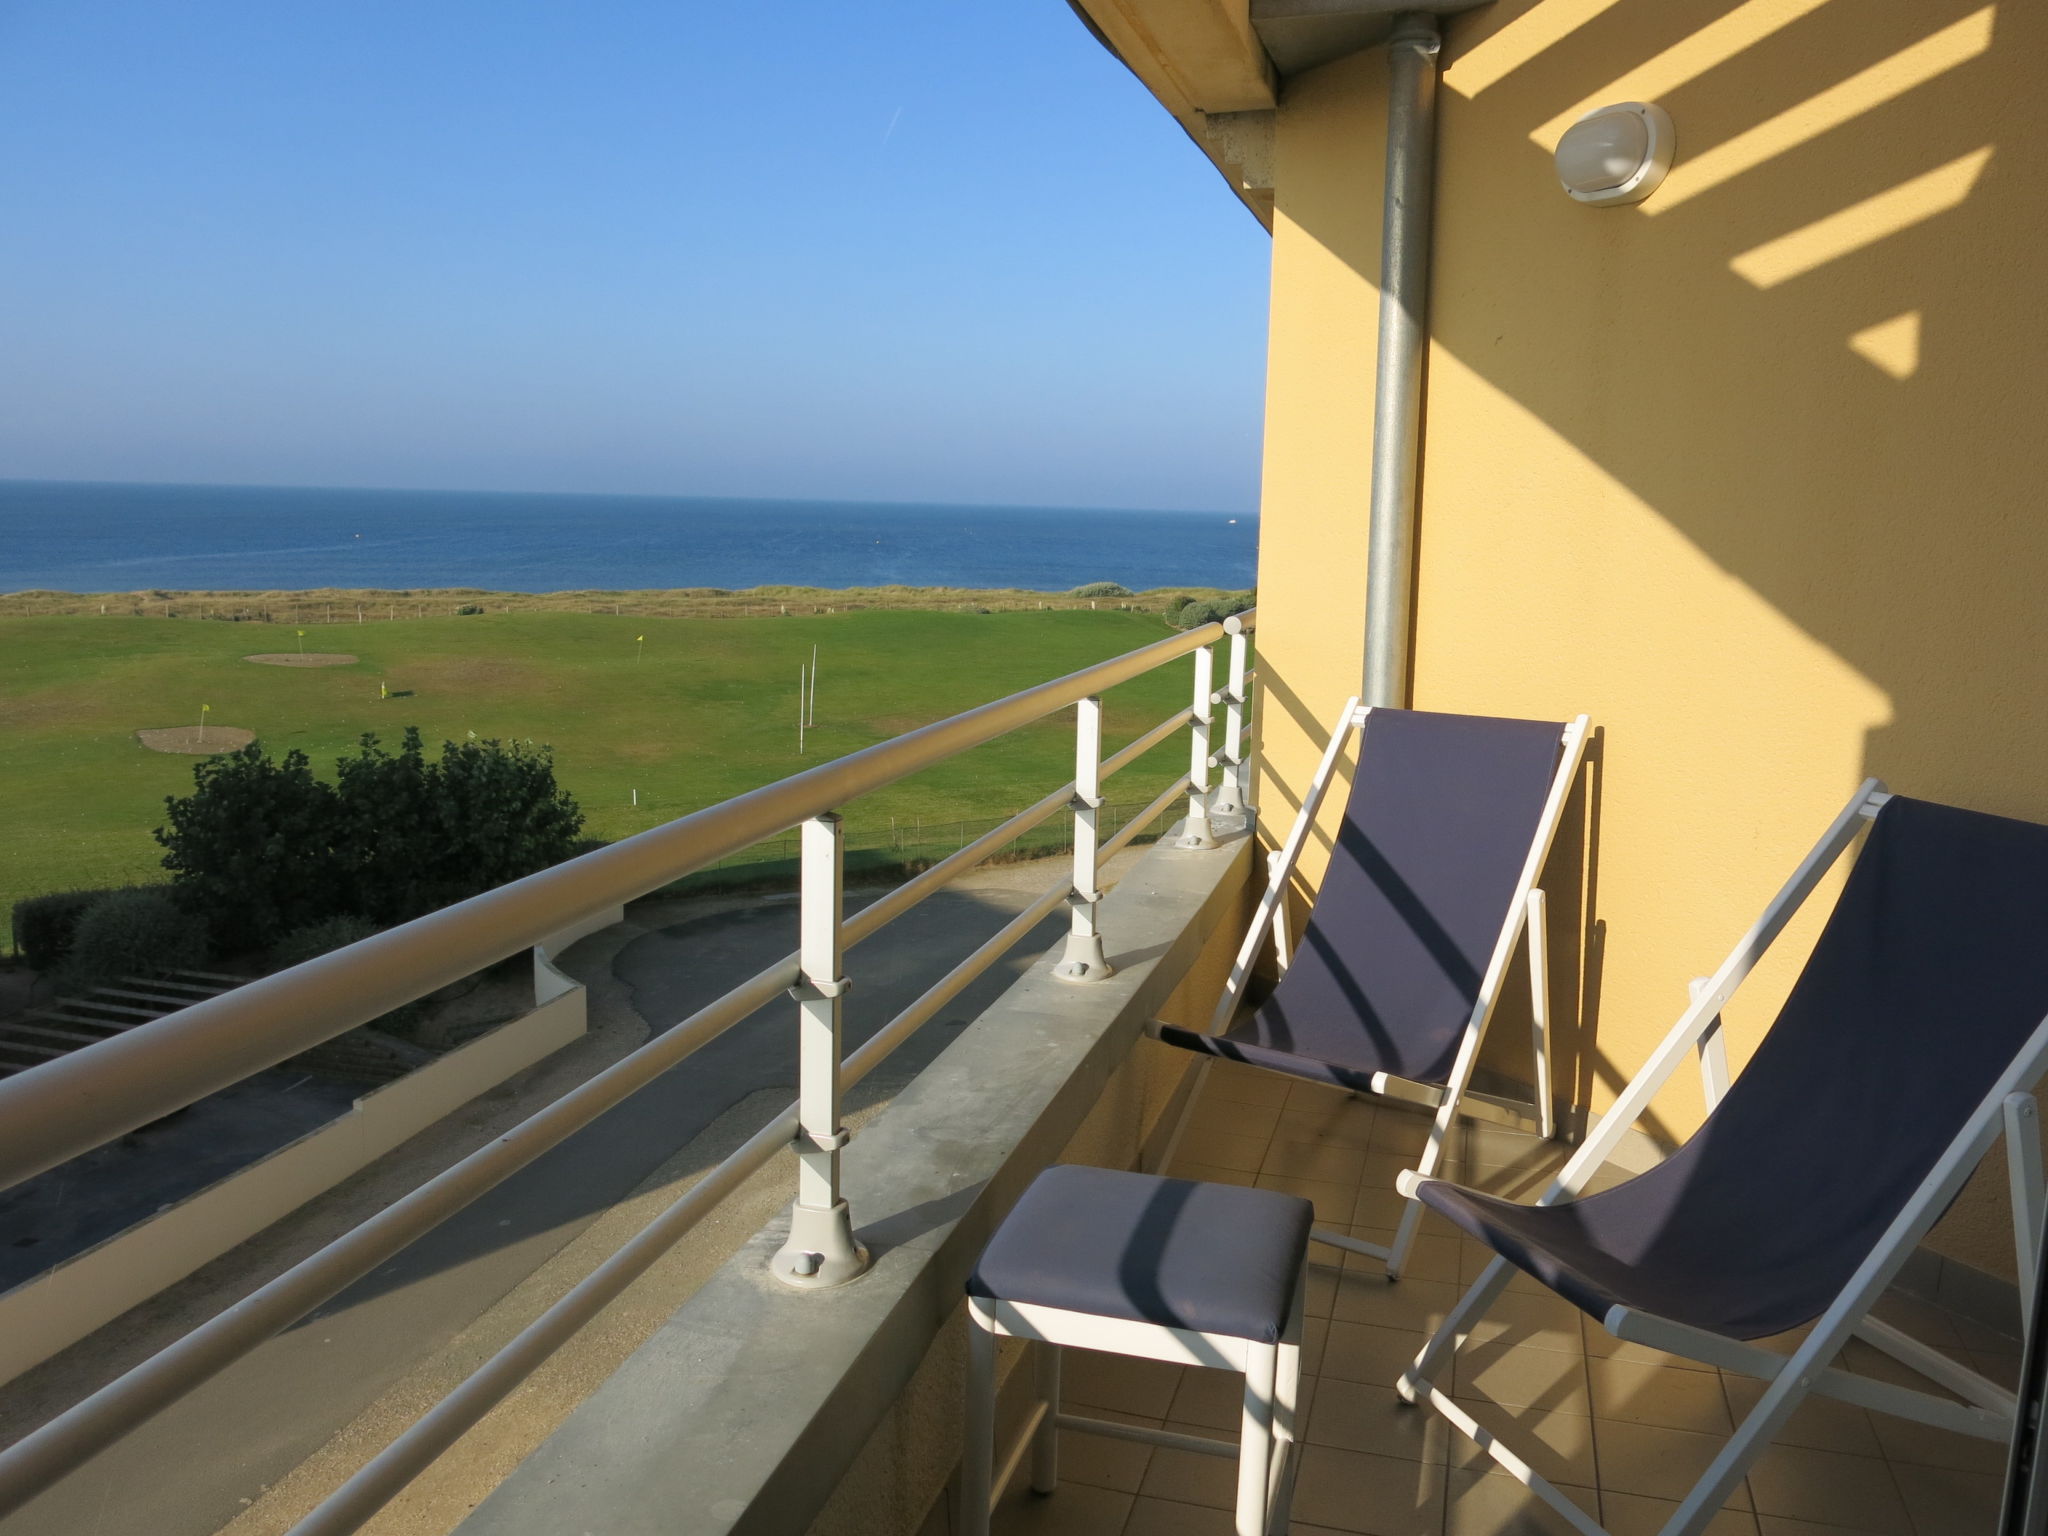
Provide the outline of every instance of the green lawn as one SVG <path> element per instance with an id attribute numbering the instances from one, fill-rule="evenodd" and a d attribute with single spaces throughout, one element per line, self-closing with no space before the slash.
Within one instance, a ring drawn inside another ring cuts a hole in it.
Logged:
<path id="1" fill-rule="evenodd" d="M 210 725 L 249 728 L 274 753 L 301 748 L 324 775 L 365 730 L 392 741 L 413 724 L 433 743 L 469 734 L 552 744 L 560 781 L 583 805 L 590 835 L 616 839 L 790 773 L 1166 636 L 1157 616 L 1108 610 L 974 614 L 906 611 L 863 611 L 781 619 L 698 619 L 525 612 L 308 627 L 305 648 L 358 654 L 355 666 L 302 669 L 247 664 L 244 654 L 297 648 L 291 626 L 104 616 L 0 618 L 0 912 L 24 894 L 160 878 L 154 839 L 164 797 L 190 789 L 194 759 L 145 750 L 136 729 L 196 724 L 206 703 Z M 850 837 L 887 828 L 891 817 L 931 822 L 1007 814 L 1071 776 L 1071 711 L 846 807 Z M 1108 695 L 1108 745 L 1114 748 L 1186 703 L 1190 664 L 1181 661 Z M 1148 800 L 1186 760 L 1180 736 L 1110 783 L 1113 800 Z M 820 646 L 817 724 L 800 758 L 795 735 L 798 672 Z M 405 696 L 379 700 L 379 681 Z"/>

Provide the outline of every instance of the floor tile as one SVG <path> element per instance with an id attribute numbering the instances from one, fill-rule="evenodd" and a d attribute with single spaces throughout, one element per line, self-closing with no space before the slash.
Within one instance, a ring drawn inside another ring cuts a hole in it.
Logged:
<path id="1" fill-rule="evenodd" d="M 1699 1480 L 1723 1445 L 1727 1437 L 1610 1420 L 1593 1421 L 1601 1490 L 1672 1500 L 1682 1499 Z M 1748 1489 L 1739 1487 L 1726 1503 L 1736 1509 L 1750 1509 Z"/>
<path id="2" fill-rule="evenodd" d="M 1636 1343 L 1622 1341 L 1611 1334 L 1596 1320 L 1582 1314 L 1580 1325 L 1583 1349 L 1589 1359 L 1611 1359 L 1683 1369 L 1716 1372 L 1716 1368 L 1702 1362 Z"/>
<path id="3" fill-rule="evenodd" d="M 1320 1372 L 1326 1377 L 1392 1388 L 1423 1346 L 1426 1336 L 1421 1332 L 1338 1320 L 1330 1323 L 1328 1340 L 1320 1362 Z"/>
<path id="4" fill-rule="evenodd" d="M 1471 1340 L 1479 1345 L 1502 1339 L 1516 1345 L 1564 1352 L 1577 1356 L 1587 1353 L 1580 1309 L 1553 1293 L 1520 1291 L 1511 1288 L 1503 1291 L 1471 1328 Z"/>
<path id="5" fill-rule="evenodd" d="M 1870 1414 L 1858 1406 L 1829 1398 L 1809 1395 L 1774 1436 L 1774 1443 L 1867 1455 L 1881 1454 L 1880 1436 L 1875 1427 L 1884 1416 Z M 1761 1397 L 1766 1384 L 1754 1378 L 1722 1372 L 1722 1384 L 1733 1422 L 1739 1424 Z"/>
<path id="6" fill-rule="evenodd" d="M 1071 1430 L 1060 1430 L 1057 1472 L 1061 1484 L 1077 1483 L 1128 1493 L 1137 1493 L 1154 1447 L 1129 1440 Z M 1100 1409 L 1088 1409 L 1084 1416 L 1158 1428 L 1162 1422 Z M 1028 1477 L 1028 1468 L 1020 1470 L 1019 1476 Z"/>
<path id="7" fill-rule="evenodd" d="M 1893 1473 L 1910 1515 L 1915 1536 L 1992 1536 L 1999 1519 L 2004 1475 L 1912 1466 L 1894 1466 Z"/>
<path id="8" fill-rule="evenodd" d="M 1391 1282 L 1382 1275 L 1362 1274 L 1348 1269 L 1336 1296 L 1332 1314 L 1334 1319 L 1418 1331 L 1436 1328 L 1464 1292 L 1455 1283 L 1407 1277 Z"/>
<path id="9" fill-rule="evenodd" d="M 1754 1506 L 1759 1512 L 1816 1522 L 1832 1522 L 1895 1536 L 1912 1536 L 1912 1523 L 1890 1469 L 1882 1460 L 1802 1447 L 1774 1445 L 1762 1452 L 1747 1475 Z"/>
<path id="10" fill-rule="evenodd" d="M 1135 1502 L 1122 1536 L 1234 1536 L 1235 1524 L 1233 1510 L 1199 1506 L 1153 1497 L 1140 1497 Z"/>
<path id="11" fill-rule="evenodd" d="M 1256 1180 L 1257 1187 L 1293 1194 L 1309 1199 L 1315 1207 L 1315 1221 L 1318 1226 L 1334 1226 L 1341 1230 L 1349 1225 L 1350 1211 L 1355 1198 L 1352 1185 L 1346 1182 L 1331 1180 L 1315 1180 L 1263 1173 Z"/>
<path id="12" fill-rule="evenodd" d="M 1193 1125 L 1183 1137 L 1176 1151 L 1176 1161 L 1198 1162 L 1243 1171 L 1258 1172 L 1269 1148 L 1269 1138 Z"/>
<path id="13" fill-rule="evenodd" d="M 1226 1509 L 1234 1507 L 1238 1462 L 1234 1452 L 1228 1457 L 1155 1446 L 1139 1492 L 1147 1497 L 1168 1499 Z M 1167 1429 L 1234 1444 L 1237 1436 L 1223 1434 L 1207 1425 L 1169 1421 Z"/>
<path id="14" fill-rule="evenodd" d="M 1271 1139 L 1284 1113 L 1279 1103 L 1249 1104 L 1211 1098 L 1205 1095 L 1189 1120 L 1189 1134 L 1198 1128 L 1267 1140 Z"/>
<path id="15" fill-rule="evenodd" d="M 1453 1358 L 1451 1389 L 1453 1397 L 1484 1399 L 1508 1409 L 1531 1409 L 1589 1416 L 1596 1410 L 1589 1396 L 1585 1360 L 1575 1353 L 1517 1346 L 1498 1340 L 1486 1344 L 1470 1343 Z M 1701 1378 L 1718 1396 L 1718 1381 Z"/>
<path id="16" fill-rule="evenodd" d="M 1866 1415 L 1882 1454 L 1892 1463 L 2003 1475 L 2010 1450 L 2005 1442 L 1984 1440 L 1880 1414 Z"/>
<path id="17" fill-rule="evenodd" d="M 1256 1182 L 1256 1172 L 1221 1167 L 1196 1161 L 1177 1155 L 1168 1169 L 1164 1170 L 1171 1177 L 1247 1187 L 1253 1187 Z"/>
<path id="18" fill-rule="evenodd" d="M 1442 1465 L 1311 1444 L 1304 1447 L 1292 1512 L 1298 1523 L 1373 1536 L 1440 1536 L 1444 1518 L 1445 1469 Z"/>
<path id="19" fill-rule="evenodd" d="M 1185 1372 L 1173 1400 L 1170 1416 L 1173 1420 L 1235 1435 L 1241 1426 L 1245 1377 L 1237 1372 L 1223 1369 L 1190 1368 Z"/>
<path id="20" fill-rule="evenodd" d="M 1678 1508 L 1677 1502 L 1603 1490 L 1601 1495 L 1602 1519 L 1611 1536 L 1658 1536 Z M 1758 1518 L 1746 1510 L 1724 1509 L 1715 1514 L 1706 1527 L 1703 1536 L 1758 1536 Z"/>
<path id="21" fill-rule="evenodd" d="M 1260 1173 L 1352 1184 L 1358 1177 L 1366 1155 L 1361 1149 L 1327 1142 L 1282 1140 L 1277 1137 L 1265 1149 L 1264 1159 L 1259 1168 Z"/>
<path id="22" fill-rule="evenodd" d="M 1073 1404 L 1115 1411 L 1157 1421 L 1167 1416 L 1184 1368 L 1162 1362 L 1074 1349 L 1063 1351 L 1061 1369 L 1063 1397 Z"/>
<path id="23" fill-rule="evenodd" d="M 1317 1142 L 1363 1149 L 1373 1144 L 1373 1135 L 1381 1117 L 1371 1106 L 1356 1101 L 1301 1108 L 1289 1108 L 1280 1110 L 1274 1136 L 1291 1140 Z"/>
<path id="24" fill-rule="evenodd" d="M 1882 1533 L 1860 1530 L 1850 1527 L 1795 1520 L 1780 1516 L 1757 1516 L 1761 1536 L 1882 1536 Z M 1971 1536 L 1966 1532 L 1957 1532 L 1954 1536 Z"/>
<path id="25" fill-rule="evenodd" d="M 1305 1438 L 1308 1443 L 1426 1462 L 1446 1462 L 1457 1431 L 1440 1415 L 1425 1406 L 1405 1404 L 1391 1386 L 1370 1382 L 1354 1382 L 1326 1376 L 1318 1382 L 1312 1413 L 1307 1416 Z"/>
<path id="26" fill-rule="evenodd" d="M 1064 1484 L 1052 1495 L 1036 1495 L 1026 1486 L 1013 1489 L 996 1509 L 991 1522 L 992 1536 L 1122 1536 L 1134 1501 L 1130 1494 L 1078 1484 Z"/>
<path id="27" fill-rule="evenodd" d="M 1424 1228 L 1412 1241 L 1401 1274 L 1402 1279 L 1432 1280 L 1462 1285 L 1461 1268 L 1461 1241 L 1456 1237 Z M 1350 1235 L 1391 1249 L 1397 1228 L 1353 1226 Z M 1363 1272 L 1378 1277 L 1383 1269 L 1383 1262 L 1366 1256 L 1354 1256 Z"/>
<path id="28" fill-rule="evenodd" d="M 1718 1373 L 1686 1370 L 1611 1359 L 1597 1359 L 1587 1362 L 1593 1413 L 1600 1417 L 1702 1432 L 1728 1434 L 1732 1429 L 1726 1394 Z"/>
<path id="29" fill-rule="evenodd" d="M 1470 1414 L 1541 1475 L 1552 1482 L 1591 1487 L 1597 1483 L 1594 1421 L 1584 1416 L 1565 1413 L 1511 1413 L 1485 1404 L 1467 1406 Z M 1497 1465 L 1477 1443 L 1461 1434 L 1454 1437 L 1450 1457 L 1453 1467 L 1482 1471 Z"/>
<path id="30" fill-rule="evenodd" d="M 1286 1103 L 1295 1082 L 1282 1075 L 1227 1063 L 1211 1063 L 1202 1091 L 1203 1098 L 1261 1106 L 1269 1105 L 1277 1107 Z"/>
<path id="31" fill-rule="evenodd" d="M 1447 1478 L 1445 1536 L 1578 1536 L 1574 1527 L 1540 1498 L 1504 1472 L 1452 1469 Z M 1599 1494 L 1592 1488 L 1559 1484 L 1559 1491 L 1597 1519 Z"/>

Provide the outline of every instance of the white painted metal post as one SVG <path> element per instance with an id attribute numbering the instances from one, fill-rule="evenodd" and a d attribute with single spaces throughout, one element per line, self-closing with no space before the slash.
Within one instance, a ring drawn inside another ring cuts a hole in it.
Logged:
<path id="1" fill-rule="evenodd" d="M 799 1130 L 794 1144 L 799 1158 L 798 1194 L 792 1208 L 790 1238 L 771 1262 L 776 1277 L 793 1286 L 818 1288 L 842 1284 L 866 1270 L 869 1254 L 853 1239 L 849 1208 L 839 1191 L 839 1154 L 849 1138 L 840 1122 L 841 1010 L 847 983 L 842 974 L 843 868 L 843 825 L 840 816 L 829 812 L 802 823 L 798 982 L 790 991 L 799 1004 Z"/>
<path id="2" fill-rule="evenodd" d="M 2030 1330 L 2034 1323 L 2032 1314 L 2037 1288 L 2037 1267 L 2042 1236 L 2044 1187 L 2038 1106 L 2031 1093 L 2021 1092 L 2009 1095 L 2003 1103 L 2003 1121 L 2018 1266 L 2019 1294 L 2023 1310 L 2023 1321 Z"/>
<path id="3" fill-rule="evenodd" d="M 1071 922 L 1065 954 L 1054 974 L 1060 979 L 1076 983 L 1102 980 L 1114 972 L 1107 960 L 1095 916 L 1101 896 L 1098 881 L 1099 818 L 1102 801 L 1100 782 L 1102 704 L 1100 697 L 1090 696 L 1077 704 L 1075 795 L 1073 801 L 1073 882 L 1068 898 Z"/>
<path id="4" fill-rule="evenodd" d="M 1249 788 L 1246 758 L 1246 685 L 1248 640 L 1241 628 L 1234 628 L 1226 621 L 1230 636 L 1226 687 L 1214 697 L 1225 704 L 1225 746 L 1219 759 L 1222 769 L 1221 781 L 1209 809 L 1214 814 L 1242 815 L 1247 808 Z"/>
<path id="5" fill-rule="evenodd" d="M 1216 847 L 1210 825 L 1208 811 L 1210 740 L 1213 715 L 1213 651 L 1206 645 L 1193 652 L 1194 670 L 1188 810 L 1182 833 L 1175 846 L 1185 849 L 1207 849 Z"/>

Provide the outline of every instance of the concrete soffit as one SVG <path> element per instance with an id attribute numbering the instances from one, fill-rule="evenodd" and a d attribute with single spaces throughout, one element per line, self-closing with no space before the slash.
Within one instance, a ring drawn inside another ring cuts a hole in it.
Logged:
<path id="1" fill-rule="evenodd" d="M 1286 78 L 1385 42 L 1398 13 L 1421 10 L 1444 15 L 1478 8 L 1491 0 L 1068 0 L 1096 37 L 1131 70 L 1204 152 L 1251 211 L 1270 231 L 1273 214 L 1272 148 L 1275 112 Z"/>

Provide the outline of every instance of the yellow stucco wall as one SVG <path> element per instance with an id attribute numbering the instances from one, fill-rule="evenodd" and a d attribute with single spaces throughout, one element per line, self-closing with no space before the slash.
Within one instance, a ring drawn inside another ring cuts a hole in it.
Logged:
<path id="1" fill-rule="evenodd" d="M 1588 710 L 1602 731 L 1598 769 L 1562 866 L 1595 853 L 1558 959 L 1584 981 L 1584 1035 L 1571 1047 L 1582 1101 L 1601 1109 L 1683 1007 L 1686 979 L 1711 970 L 1863 775 L 1927 798 L 2048 821 L 2047 412 L 2039 252 L 2048 248 L 2039 60 L 2048 54 L 2048 18 L 2036 7 L 1929 0 L 1503 0 L 1451 25 L 1446 44 L 1415 648 L 1415 703 L 1426 708 L 1558 718 Z M 1376 51 L 1291 81 L 1279 114 L 1260 638 L 1267 826 L 1285 825 L 1339 701 L 1359 686 L 1385 63 Z M 1666 188 L 1640 208 L 1586 209 L 1558 190 L 1548 149 L 1576 108 L 1622 99 L 1657 99 L 1676 120 L 1679 164 Z M 1733 1054 L 1745 1057 L 1811 939 L 1812 922 L 1793 929 L 1730 1018 Z M 2011 1266 L 1995 1201 L 1972 1198 L 1946 1223 L 1936 1246 L 1988 1269 Z M 1682 1134 L 1701 1116 L 1689 1081 L 1659 1103 L 1664 1128 Z"/>

